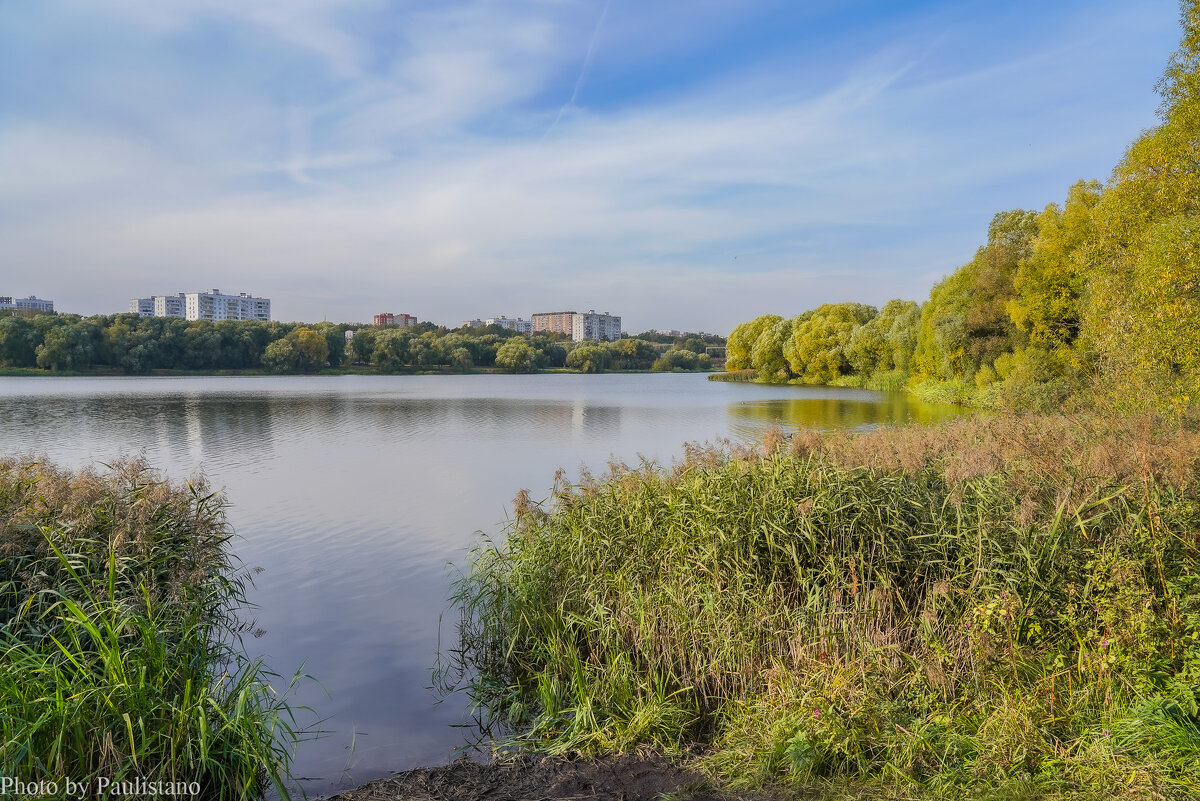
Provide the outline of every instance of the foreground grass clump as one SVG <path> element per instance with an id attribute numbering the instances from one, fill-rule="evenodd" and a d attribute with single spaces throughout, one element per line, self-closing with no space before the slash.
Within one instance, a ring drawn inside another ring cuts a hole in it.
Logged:
<path id="1" fill-rule="evenodd" d="M 607 479 L 558 489 L 549 512 L 521 495 L 505 545 L 482 544 L 457 592 L 464 613 L 460 656 L 484 715 L 538 748 L 557 753 L 619 751 L 644 742 L 676 753 L 700 745 L 703 767 L 729 783 L 858 786 L 866 796 L 1043 798 L 1193 798 L 1200 790 L 1200 439 L 1194 421 L 1001 416 L 856 435 L 770 437 L 761 450 L 694 448 L 674 470 L 616 468 Z"/>
<path id="2" fill-rule="evenodd" d="M 170 795 L 208 799 L 257 799 L 270 784 L 285 798 L 289 753 L 282 742 L 295 738 L 289 708 L 270 689 L 263 666 L 242 656 L 236 612 L 245 602 L 246 577 L 231 560 L 223 501 L 200 482 L 175 487 L 156 479 L 141 463 L 120 464 L 106 473 L 62 471 L 41 463 L 0 458 L 0 773 L 28 784 L 85 782 L 96 797 L 102 784 L 135 788 L 134 795 Z"/>

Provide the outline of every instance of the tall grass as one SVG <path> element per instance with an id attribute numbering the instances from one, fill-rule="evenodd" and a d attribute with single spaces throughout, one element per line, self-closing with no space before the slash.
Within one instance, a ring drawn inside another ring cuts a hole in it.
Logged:
<path id="1" fill-rule="evenodd" d="M 242 654 L 240 612 L 249 580 L 230 555 L 223 500 L 199 482 L 174 487 L 158 479 L 141 462 L 117 465 L 104 474 L 88 471 L 69 473 L 41 463 L 0 459 L 0 773 L 26 782 L 87 783 L 95 794 L 100 781 L 171 785 L 206 799 L 258 799 L 270 785 L 286 799 L 290 741 L 297 737 L 290 708 L 267 684 L 272 675 Z"/>
<path id="2" fill-rule="evenodd" d="M 618 751 L 644 742 L 678 753 L 700 745 L 706 769 L 730 783 L 782 782 L 803 785 L 850 781 L 887 795 L 956 796 L 968 790 L 1004 797 L 1185 798 L 1200 792 L 1200 475 L 1200 439 L 1194 421 L 1000 416 L 853 436 L 771 435 L 761 449 L 692 447 L 674 470 L 616 467 L 605 480 L 558 487 L 546 510 L 521 494 L 506 542 L 482 542 L 456 592 L 463 614 L 460 666 L 485 718 L 524 743 L 559 753 Z"/>
<path id="3" fill-rule="evenodd" d="M 755 382 L 758 378 L 758 371 L 750 369 L 714 373 L 709 375 L 707 379 L 711 381 L 734 382 Z"/>

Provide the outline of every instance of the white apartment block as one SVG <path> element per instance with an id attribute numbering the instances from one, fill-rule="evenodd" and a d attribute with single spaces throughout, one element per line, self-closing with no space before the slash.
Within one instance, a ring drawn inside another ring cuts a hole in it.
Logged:
<path id="1" fill-rule="evenodd" d="M 129 312 L 145 316 L 184 318 L 188 320 L 207 320 L 212 321 L 235 320 L 270 321 L 270 299 L 254 297 L 242 292 L 237 295 L 224 295 L 216 288 L 210 292 L 200 292 L 132 299 L 129 305 Z"/>
<path id="2" fill-rule="evenodd" d="M 598 341 L 619 339 L 621 335 L 621 317 L 611 315 L 607 312 L 600 314 L 591 309 L 588 313 L 575 313 L 572 320 L 572 337 L 574 341 L 594 340 Z"/>
<path id="3" fill-rule="evenodd" d="M 53 301 L 39 298 L 33 295 L 26 298 L 14 298 L 10 296 L 0 296 L 0 309 L 27 310 L 47 312 L 52 312 L 54 309 Z"/>
<path id="4" fill-rule="evenodd" d="M 156 296 L 153 298 L 154 306 L 154 316 L 163 317 L 176 317 L 181 318 L 185 317 L 185 312 L 184 293 L 179 293 L 178 295 L 170 296 Z"/>
<path id="5" fill-rule="evenodd" d="M 513 319 L 502 316 L 495 318 L 489 318 L 483 322 L 487 325 L 497 325 L 507 330 L 511 330 L 528 335 L 532 334 L 532 322 L 524 320 L 520 318 Z"/>

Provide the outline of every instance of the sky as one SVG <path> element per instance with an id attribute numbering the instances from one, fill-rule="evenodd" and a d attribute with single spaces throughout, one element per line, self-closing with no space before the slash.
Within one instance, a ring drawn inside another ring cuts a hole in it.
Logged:
<path id="1" fill-rule="evenodd" d="M 126 311 L 130 298 L 214 289 L 270 297 L 275 320 L 356 322 L 388 310 L 455 327 L 465 319 L 591 309 L 621 315 L 627 332 L 665 328 L 722 333 L 762 313 L 793 315 L 826 302 L 925 299 L 934 283 L 971 258 L 995 212 L 1061 202 L 1076 179 L 1106 179 L 1130 142 L 1155 122 L 1155 85 L 1180 36 L 1176 0 L 983 1 L 675 0 L 0 0 L 0 294 L 51 298 L 57 310 L 85 315 Z"/>

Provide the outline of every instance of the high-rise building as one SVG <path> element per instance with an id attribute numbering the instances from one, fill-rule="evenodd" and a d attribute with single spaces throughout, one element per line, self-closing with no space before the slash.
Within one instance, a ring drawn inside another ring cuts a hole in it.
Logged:
<path id="1" fill-rule="evenodd" d="M 374 326 L 397 325 L 403 327 L 408 327 L 415 326 L 419 320 L 415 317 L 404 313 L 399 314 L 387 313 L 374 314 Z"/>
<path id="2" fill-rule="evenodd" d="M 253 297 L 244 292 L 237 295 L 224 295 L 216 288 L 210 292 L 185 293 L 184 297 L 185 301 L 185 318 L 191 320 L 209 320 L 213 321 L 228 320 L 270 320 L 270 299 Z"/>
<path id="3" fill-rule="evenodd" d="M 562 312 L 538 313 L 531 315 L 532 330 L 534 334 L 543 331 L 568 335 L 573 335 L 573 322 L 576 312 L 572 311 L 560 311 Z"/>
<path id="4" fill-rule="evenodd" d="M 165 296 L 153 296 L 154 312 L 154 316 L 163 317 L 169 317 L 186 318 L 185 293 L 178 293 L 177 295 Z"/>
<path id="5" fill-rule="evenodd" d="M 607 312 L 600 314 L 591 309 L 588 313 L 575 314 L 572 323 L 572 337 L 574 341 L 594 340 L 599 341 L 620 339 L 621 333 L 621 317 L 611 315 Z"/>
<path id="6" fill-rule="evenodd" d="M 570 335 L 574 341 L 593 340 L 612 340 L 619 339 L 621 335 L 621 317 L 611 315 L 607 312 L 599 314 L 592 310 L 586 313 L 571 311 L 531 314 L 532 332 L 545 331 Z"/>
<path id="7" fill-rule="evenodd" d="M 148 298 L 137 298 L 129 300 L 129 313 L 137 314 L 141 317 L 150 317 L 154 316 L 154 297 Z"/>
<path id="8" fill-rule="evenodd" d="M 224 295 L 216 288 L 209 292 L 181 293 L 170 295 L 130 299 L 129 312 L 145 316 L 184 318 L 190 320 L 222 321 L 227 320 L 246 320 L 267 321 L 271 320 L 270 300 L 241 293 L 237 295 Z"/>

